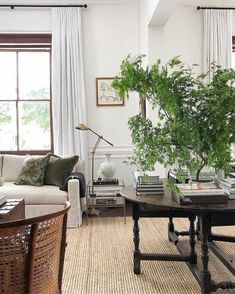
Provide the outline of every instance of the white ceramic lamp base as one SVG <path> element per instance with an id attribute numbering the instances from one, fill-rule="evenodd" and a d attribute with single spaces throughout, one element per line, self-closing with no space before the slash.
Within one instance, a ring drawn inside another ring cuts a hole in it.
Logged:
<path id="1" fill-rule="evenodd" d="M 112 179 L 115 173 L 116 169 L 115 165 L 111 159 L 111 154 L 105 154 L 105 158 L 104 162 L 101 163 L 99 172 L 102 176 L 102 178 L 107 179 Z"/>

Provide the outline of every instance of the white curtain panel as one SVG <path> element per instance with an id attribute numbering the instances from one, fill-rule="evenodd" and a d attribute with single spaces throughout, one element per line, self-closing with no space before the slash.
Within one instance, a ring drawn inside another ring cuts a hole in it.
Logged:
<path id="1" fill-rule="evenodd" d="M 203 67 L 203 71 L 206 72 L 208 69 L 211 62 L 216 62 L 224 68 L 231 68 L 232 39 L 232 10 L 213 10 L 207 9 L 203 11 L 204 29 Z"/>
<path id="2" fill-rule="evenodd" d="M 208 10 L 203 10 L 204 28 L 204 37 L 203 60 L 203 71 L 205 72 L 208 70 L 210 63 L 215 61 L 223 67 L 221 68 L 231 68 L 232 58 L 232 10 Z M 235 144 L 231 144 L 231 149 L 232 157 L 235 158 Z"/>
<path id="3" fill-rule="evenodd" d="M 78 154 L 87 164 L 88 159 L 87 150 L 87 132 L 83 132 L 75 129 L 75 125 L 81 122 L 86 123 L 86 104 L 84 84 L 84 77 L 82 33 L 81 12 L 81 8 L 59 8 L 52 8 L 52 100 L 53 118 L 54 140 L 54 145 L 55 153 L 62 155 Z"/>

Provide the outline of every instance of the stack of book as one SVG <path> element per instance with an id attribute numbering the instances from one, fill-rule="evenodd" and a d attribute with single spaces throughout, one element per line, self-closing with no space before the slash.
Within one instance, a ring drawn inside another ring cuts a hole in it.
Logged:
<path id="1" fill-rule="evenodd" d="M 173 169 L 170 169 L 168 173 L 168 178 L 172 180 L 172 181 L 176 183 L 180 183 L 181 181 L 178 179 L 177 174 L 177 170 Z M 189 180 L 188 171 L 182 171 L 181 174 L 184 178 L 186 183 L 188 183 Z"/>
<path id="2" fill-rule="evenodd" d="M 228 177 L 233 178 L 235 178 L 235 172 L 229 172 L 228 175 Z"/>
<path id="3" fill-rule="evenodd" d="M 213 181 L 215 177 L 215 172 L 208 169 L 209 170 L 202 171 L 200 172 L 200 176 L 199 178 L 200 182 L 204 182 Z M 177 170 L 174 169 L 170 169 L 168 173 L 168 178 L 173 180 L 173 181 L 177 183 L 181 183 L 181 182 L 177 177 Z M 184 178 L 185 179 L 185 183 L 188 183 L 191 178 L 192 181 L 196 181 L 196 174 L 189 175 L 189 172 L 187 171 L 182 171 L 181 174 Z"/>
<path id="4" fill-rule="evenodd" d="M 164 194 L 163 181 L 159 179 L 159 176 L 155 173 L 157 172 L 145 172 L 144 174 L 140 172 L 135 172 L 134 175 L 135 177 L 134 182 L 134 186 L 137 195 L 162 195 Z"/>
<path id="5" fill-rule="evenodd" d="M 3 195 L 0 195 L 0 206 L 4 204 L 6 201 L 7 203 L 7 196 Z"/>
<path id="6" fill-rule="evenodd" d="M 235 199 L 235 178 L 223 178 L 225 179 L 220 179 L 219 184 L 220 188 L 224 190 L 223 191 L 227 194 L 229 199 Z"/>
<path id="7" fill-rule="evenodd" d="M 218 204 L 227 203 L 228 199 L 227 195 L 226 195 L 222 189 L 213 184 L 205 184 L 201 185 L 197 184 L 190 185 L 186 184 L 177 184 L 178 190 L 178 192 L 172 191 L 172 195 L 176 202 L 181 205 L 200 204 Z"/>
<path id="8" fill-rule="evenodd" d="M 214 181 L 215 177 L 215 172 L 210 170 L 206 170 L 208 171 L 202 171 L 200 172 L 199 181 L 203 182 Z M 196 174 L 192 175 L 192 180 L 195 181 L 196 181 Z"/>

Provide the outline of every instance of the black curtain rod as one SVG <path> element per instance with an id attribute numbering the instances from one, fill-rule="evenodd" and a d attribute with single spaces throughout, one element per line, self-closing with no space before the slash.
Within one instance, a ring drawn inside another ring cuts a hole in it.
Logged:
<path id="1" fill-rule="evenodd" d="M 16 4 L 17 5 L 12 4 L 14 5 L 0 5 L 0 7 L 8 7 L 12 9 L 14 9 L 16 7 L 25 7 L 30 8 L 34 7 L 39 8 L 54 7 L 78 7 L 87 8 L 87 4 L 73 5 L 22 5 L 24 4 L 20 5 Z"/>
<path id="2" fill-rule="evenodd" d="M 235 10 L 235 7 L 203 7 L 199 6 L 198 5 L 197 10 L 203 10 L 207 9 L 216 10 Z"/>

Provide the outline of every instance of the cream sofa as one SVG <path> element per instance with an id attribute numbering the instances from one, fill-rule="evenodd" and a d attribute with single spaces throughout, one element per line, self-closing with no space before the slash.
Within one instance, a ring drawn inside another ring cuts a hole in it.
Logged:
<path id="1" fill-rule="evenodd" d="M 63 203 L 67 200 L 72 204 L 68 214 L 68 227 L 79 227 L 82 223 L 82 214 L 86 209 L 86 197 L 80 198 L 79 186 L 80 184 L 78 179 L 72 179 L 68 181 L 68 192 L 60 190 L 58 186 L 50 185 L 37 186 L 27 185 L 15 185 L 14 182 L 15 182 L 23 164 L 26 156 L 18 155 L 0 154 L 0 167 L 1 177 L 3 177 L 4 183 L 0 188 L 0 194 L 7 195 L 8 198 L 24 198 L 26 206 L 25 209 L 26 217 L 32 217 L 57 211 L 58 210 L 63 207 Z M 83 161 L 78 161 L 74 168 L 74 171 L 83 171 Z"/>

